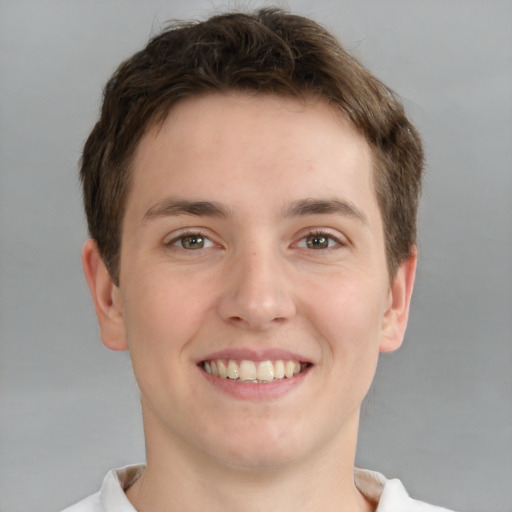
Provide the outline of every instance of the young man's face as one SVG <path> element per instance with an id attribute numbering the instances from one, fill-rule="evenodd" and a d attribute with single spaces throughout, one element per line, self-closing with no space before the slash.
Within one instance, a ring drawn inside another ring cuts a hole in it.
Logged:
<path id="1" fill-rule="evenodd" d="M 162 126 L 152 129 L 142 140 L 134 158 L 132 183 L 123 224 L 119 288 L 113 286 L 90 243 L 83 256 L 98 311 L 103 340 L 111 349 L 129 348 L 141 394 L 148 447 L 156 445 L 246 468 L 265 467 L 301 461 L 355 444 L 360 405 L 372 381 L 379 352 L 398 348 L 405 329 L 416 258 L 402 265 L 391 286 L 386 264 L 383 226 L 372 183 L 372 159 L 365 140 L 339 114 L 322 102 L 305 103 L 277 96 L 209 95 L 179 103 Z"/>

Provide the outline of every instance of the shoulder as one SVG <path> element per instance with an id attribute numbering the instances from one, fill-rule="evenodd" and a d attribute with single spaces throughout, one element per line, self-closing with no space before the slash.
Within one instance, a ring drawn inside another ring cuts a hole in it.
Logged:
<path id="1" fill-rule="evenodd" d="M 144 465 L 133 465 L 110 471 L 106 476 L 101 487 L 100 491 L 63 510 L 63 512 L 136 512 L 126 496 L 125 491 L 142 473 L 144 469 Z"/>
<path id="2" fill-rule="evenodd" d="M 375 512 L 454 512 L 447 509 L 425 503 L 414 499 L 410 497 L 402 483 L 399 479 L 388 479 L 378 472 L 358 469 L 355 469 L 355 479 L 356 485 L 362 494 L 372 501 L 379 504 Z"/>
<path id="3" fill-rule="evenodd" d="M 101 502 L 100 491 L 94 494 L 67 508 L 61 512 L 105 512 Z"/>

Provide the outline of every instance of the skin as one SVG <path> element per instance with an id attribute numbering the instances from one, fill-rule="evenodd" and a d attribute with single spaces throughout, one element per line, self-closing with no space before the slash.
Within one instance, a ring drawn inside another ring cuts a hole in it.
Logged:
<path id="1" fill-rule="evenodd" d="M 129 350 L 141 394 L 147 450 L 147 468 L 142 476 L 126 493 L 138 511 L 211 510 L 228 511 L 291 510 L 316 511 L 373 510 L 376 505 L 366 501 L 354 487 L 353 471 L 360 407 L 373 378 L 379 353 L 395 350 L 401 344 L 406 327 L 416 265 L 416 250 L 392 278 L 388 275 L 382 221 L 372 183 L 372 158 L 367 144 L 348 121 L 320 100 L 305 102 L 277 96 L 211 95 L 180 102 L 161 126 L 155 127 L 143 137 L 133 161 L 133 181 L 123 223 L 119 288 L 114 285 L 92 240 L 86 243 L 83 253 L 83 266 L 97 312 L 103 344 L 114 350 Z M 289 351 L 310 365 L 306 373 L 266 396 L 236 396 L 220 388 L 197 364 L 217 351 L 241 351 L 263 357 L 271 350 Z M 215 211 L 184 212 L 175 201 L 215 203 Z M 204 245 L 191 243 L 190 234 L 201 235 Z M 311 246 L 322 235 L 328 246 Z"/>

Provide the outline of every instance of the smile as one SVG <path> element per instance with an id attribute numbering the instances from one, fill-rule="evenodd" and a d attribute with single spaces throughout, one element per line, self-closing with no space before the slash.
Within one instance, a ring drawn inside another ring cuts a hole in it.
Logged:
<path id="1" fill-rule="evenodd" d="M 296 360 L 268 360 L 256 362 L 249 360 L 240 360 L 242 361 L 217 359 L 200 362 L 200 366 L 206 373 L 223 379 L 227 379 L 255 384 L 268 383 L 287 378 L 291 378 L 301 373 L 311 365 L 308 363 L 302 363 Z"/>

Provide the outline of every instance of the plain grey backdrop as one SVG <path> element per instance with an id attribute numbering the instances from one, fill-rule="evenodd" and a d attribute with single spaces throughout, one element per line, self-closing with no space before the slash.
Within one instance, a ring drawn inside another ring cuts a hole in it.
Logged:
<path id="1" fill-rule="evenodd" d="M 400 94 L 425 139 L 428 164 L 420 225 L 420 266 L 409 328 L 401 351 L 381 358 L 377 378 L 363 410 L 357 464 L 401 478 L 412 496 L 462 511 L 512 511 L 512 2 L 487 0 L 374 1 L 292 0 L 287 3 L 296 12 L 312 16 L 332 30 L 357 57 Z M 0 512 L 55 511 L 98 489 L 107 469 L 144 459 L 143 438 L 137 392 L 127 354 L 111 353 L 99 341 L 94 313 L 81 272 L 80 251 L 86 236 L 76 166 L 84 141 L 97 116 L 103 84 L 119 62 L 141 47 L 170 18 L 200 18 L 229 4 L 215 1 L 0 0 Z"/>

